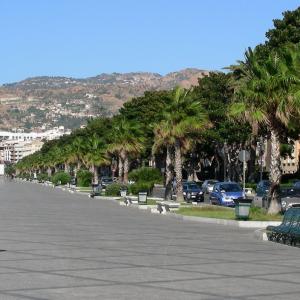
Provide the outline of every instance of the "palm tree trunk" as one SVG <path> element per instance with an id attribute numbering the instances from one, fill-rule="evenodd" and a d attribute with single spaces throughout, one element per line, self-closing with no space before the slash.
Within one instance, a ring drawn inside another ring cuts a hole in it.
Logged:
<path id="1" fill-rule="evenodd" d="M 47 168 L 47 173 L 48 177 L 51 177 L 52 173 L 52 171 L 50 167 Z"/>
<path id="2" fill-rule="evenodd" d="M 281 210 L 280 196 L 279 194 L 280 182 L 282 173 L 281 169 L 280 154 L 280 141 L 278 132 L 274 129 L 271 129 L 271 152 L 270 173 L 269 177 L 270 175 L 271 186 L 269 192 L 270 200 L 268 208 L 268 214 L 276 214 L 280 212 Z"/>
<path id="3" fill-rule="evenodd" d="M 119 183 L 122 183 L 123 181 L 123 161 L 121 157 L 122 156 L 119 156 L 118 161 L 118 179 Z"/>
<path id="4" fill-rule="evenodd" d="M 67 173 L 69 173 L 70 169 L 69 165 L 66 163 L 64 165 L 64 171 Z"/>
<path id="5" fill-rule="evenodd" d="M 181 141 L 177 140 L 175 142 L 175 164 L 176 182 L 176 196 L 177 202 L 182 202 L 184 201 L 183 194 L 182 175 L 182 159 L 180 142 Z"/>
<path id="6" fill-rule="evenodd" d="M 166 200 L 170 200 L 172 197 L 172 174 L 172 159 L 171 146 L 167 146 L 166 164 L 166 177 L 165 188 L 166 186 L 165 193 L 165 198 Z"/>
<path id="7" fill-rule="evenodd" d="M 96 166 L 94 165 L 92 166 L 93 174 L 93 178 L 94 176 L 93 182 L 94 184 L 98 184 L 98 170 Z"/>
<path id="8" fill-rule="evenodd" d="M 124 184 L 128 184 L 128 179 L 129 165 L 128 154 L 125 154 L 124 161 Z"/>

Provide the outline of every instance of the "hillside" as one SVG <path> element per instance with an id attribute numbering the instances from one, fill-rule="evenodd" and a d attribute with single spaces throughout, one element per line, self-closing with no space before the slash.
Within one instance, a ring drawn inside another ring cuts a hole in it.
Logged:
<path id="1" fill-rule="evenodd" d="M 171 89 L 177 85 L 188 87 L 192 85 L 196 85 L 198 78 L 207 75 L 208 71 L 190 68 L 175 72 L 170 73 L 164 76 L 156 73 L 148 73 L 144 72 L 101 74 L 97 76 L 85 78 L 53 77 L 44 76 L 29 78 L 19 82 L 7 84 L 0 86 L 0 129 L 10 129 L 13 127 L 23 127 L 29 129 L 50 128 L 54 126 L 61 125 L 70 128 L 78 127 L 85 122 L 87 118 L 95 116 L 107 116 L 115 114 L 124 102 L 128 101 L 133 97 L 140 96 L 147 90 L 156 90 Z"/>

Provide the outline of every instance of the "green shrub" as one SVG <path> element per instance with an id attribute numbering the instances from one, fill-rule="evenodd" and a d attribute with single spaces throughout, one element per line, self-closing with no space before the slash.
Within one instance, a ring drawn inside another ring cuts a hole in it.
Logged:
<path id="1" fill-rule="evenodd" d="M 117 183 L 112 183 L 114 184 L 111 184 L 107 186 L 106 187 L 105 191 L 105 195 L 110 196 L 120 196 L 120 190 L 124 188 L 127 189 L 127 186 Z"/>
<path id="2" fill-rule="evenodd" d="M 137 169 L 130 172 L 128 175 L 129 180 L 131 180 L 137 182 L 150 182 L 154 184 L 155 183 L 162 183 L 163 181 L 163 177 L 159 169 L 147 167 L 143 167 L 138 169 Z"/>
<path id="3" fill-rule="evenodd" d="M 21 173 L 19 176 L 20 178 L 28 180 L 30 179 L 30 174 L 28 173 Z"/>
<path id="4" fill-rule="evenodd" d="M 87 187 L 91 186 L 92 182 L 93 175 L 90 171 L 86 170 L 79 170 L 77 173 L 77 185 L 80 187 Z"/>
<path id="5" fill-rule="evenodd" d="M 51 181 L 52 183 L 57 185 L 58 184 L 64 185 L 70 182 L 71 178 L 71 176 L 69 174 L 62 171 L 60 172 L 58 172 L 52 176 Z"/>
<path id="6" fill-rule="evenodd" d="M 246 183 L 245 186 L 247 188 L 251 188 L 255 190 L 256 190 L 256 188 L 257 184 L 255 183 Z"/>
<path id="7" fill-rule="evenodd" d="M 154 183 L 152 182 L 147 182 L 139 181 L 129 186 L 129 189 L 130 193 L 135 195 L 139 193 L 140 192 L 147 192 L 149 195 L 154 185 Z"/>
<path id="8" fill-rule="evenodd" d="M 41 173 L 37 174 L 37 180 L 40 181 L 45 182 L 43 181 L 48 181 L 49 179 L 48 174 L 44 173 Z"/>

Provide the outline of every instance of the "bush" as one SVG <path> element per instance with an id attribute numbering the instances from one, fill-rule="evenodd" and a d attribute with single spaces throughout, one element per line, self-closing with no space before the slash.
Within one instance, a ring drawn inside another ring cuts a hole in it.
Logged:
<path id="1" fill-rule="evenodd" d="M 64 185 L 70 182 L 71 178 L 71 177 L 68 173 L 62 172 L 58 172 L 52 176 L 51 181 L 52 183 L 56 185 L 59 184 Z"/>
<path id="2" fill-rule="evenodd" d="M 77 173 L 77 185 L 80 187 L 87 187 L 91 186 L 92 182 L 93 175 L 90 171 L 86 170 L 79 170 Z"/>
<path id="3" fill-rule="evenodd" d="M 37 180 L 43 182 L 50 180 L 49 179 L 48 175 L 45 173 L 39 173 L 37 176 Z"/>
<path id="4" fill-rule="evenodd" d="M 137 182 L 151 182 L 152 184 L 157 183 L 163 183 L 163 177 L 161 174 L 159 169 L 146 167 L 142 167 L 142 168 L 137 169 L 130 172 L 128 175 L 129 180 L 131 180 Z"/>
<path id="5" fill-rule="evenodd" d="M 149 195 L 154 185 L 154 183 L 152 182 L 147 182 L 139 181 L 129 186 L 129 192 L 135 195 L 139 193 L 140 192 L 147 192 Z"/>
<path id="6" fill-rule="evenodd" d="M 114 183 L 112 184 L 111 184 L 107 186 L 106 187 L 105 191 L 105 195 L 110 196 L 120 196 L 120 190 L 123 189 L 127 189 L 127 187 L 128 186 L 117 183 Z"/>
<path id="7" fill-rule="evenodd" d="M 251 189 L 256 190 L 256 188 L 257 184 L 255 183 L 246 183 L 245 186 L 247 188 L 253 188 Z"/>

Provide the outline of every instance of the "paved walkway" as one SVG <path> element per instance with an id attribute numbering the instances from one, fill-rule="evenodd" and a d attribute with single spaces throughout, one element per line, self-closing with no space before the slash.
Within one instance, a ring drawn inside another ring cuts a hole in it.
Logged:
<path id="1" fill-rule="evenodd" d="M 60 190 L 28 183 L 5 182 L 0 180 L 0 249 L 6 250 L 0 253 L 0 299 L 57 299 L 61 300 L 112 299 L 234 299 L 242 300 L 274 299 L 300 299 L 300 249 L 254 240 L 252 236 L 253 231 L 227 227 L 186 222 L 119 206 L 114 202 L 89 199 L 85 196 L 66 193 Z"/>

